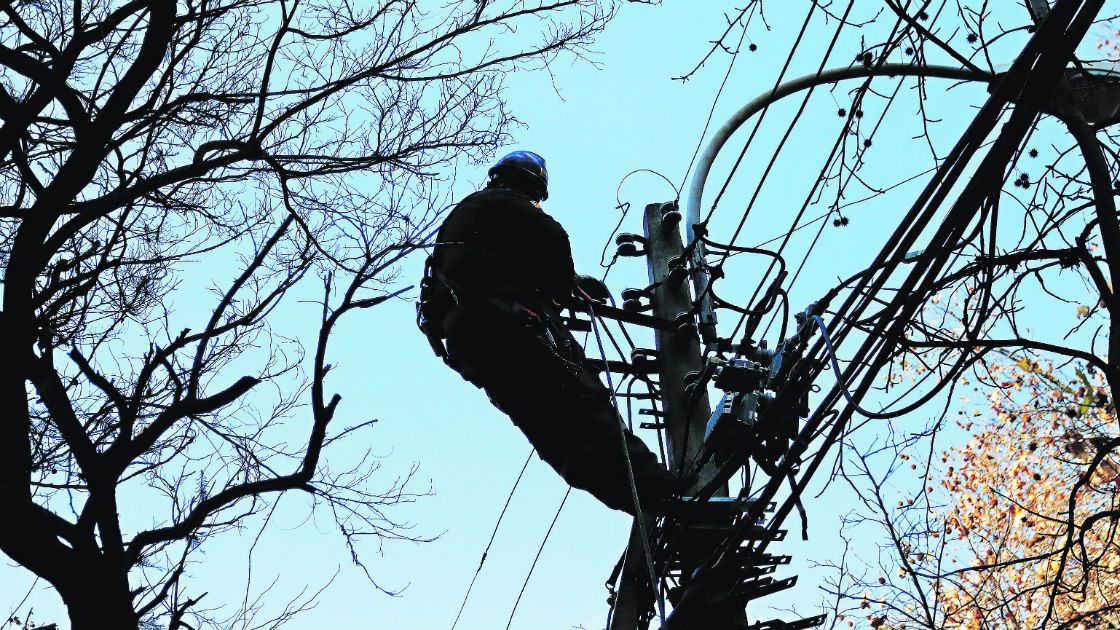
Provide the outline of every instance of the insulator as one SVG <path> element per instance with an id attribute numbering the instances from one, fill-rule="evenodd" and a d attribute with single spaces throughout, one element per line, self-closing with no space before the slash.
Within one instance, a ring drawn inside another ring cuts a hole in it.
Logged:
<path id="1" fill-rule="evenodd" d="M 699 381 L 703 371 L 697 370 L 686 372 L 683 378 L 683 382 L 686 386 L 691 385 L 695 385 Z"/>
<path id="2" fill-rule="evenodd" d="M 633 312 L 641 312 L 650 309 L 638 299 L 628 299 L 623 301 L 622 307 L 624 311 Z"/>
<path id="3" fill-rule="evenodd" d="M 644 251 L 639 249 L 638 245 L 633 242 L 623 242 L 618 245 L 616 252 L 617 256 L 622 257 L 636 257 L 644 254 Z"/>
<path id="4" fill-rule="evenodd" d="M 636 288 L 627 288 L 622 290 L 621 294 L 622 300 L 640 300 L 648 294 L 645 290 Z"/>
<path id="5" fill-rule="evenodd" d="M 667 276 L 666 280 L 668 284 L 675 287 L 680 285 L 688 276 L 688 272 L 686 268 L 682 266 L 676 266 L 671 268 Z"/>
<path id="6" fill-rule="evenodd" d="M 633 243 L 646 244 L 647 240 L 644 236 L 631 233 L 621 233 L 616 236 L 615 241 L 618 246 L 624 243 Z"/>
<path id="7" fill-rule="evenodd" d="M 657 358 L 655 351 L 640 348 L 636 348 L 632 352 L 630 357 L 632 365 L 638 370 L 651 370 L 656 366 Z"/>
<path id="8" fill-rule="evenodd" d="M 680 222 L 682 218 L 678 207 L 676 203 L 667 203 L 662 206 L 662 226 L 666 229 L 671 229 L 676 227 Z"/>

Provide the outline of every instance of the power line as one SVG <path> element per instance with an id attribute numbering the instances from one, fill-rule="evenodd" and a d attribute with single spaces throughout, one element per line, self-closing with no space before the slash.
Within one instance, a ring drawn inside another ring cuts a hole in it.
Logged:
<path id="1" fill-rule="evenodd" d="M 451 630 L 454 630 L 464 610 L 476 581 L 488 556 L 488 553 L 494 543 L 498 529 L 510 504 L 512 498 L 522 479 L 536 449 L 530 451 L 508 495 L 499 515 L 491 534 L 488 542 L 483 552 L 478 566 L 470 582 L 451 628 Z"/>
<path id="2" fill-rule="evenodd" d="M 544 547 L 548 540 L 562 510 L 571 492 L 571 486 L 569 486 L 564 495 L 559 505 L 540 545 L 516 599 L 504 630 L 509 630 L 520 601 L 526 589 L 528 583 L 535 569 Z"/>
<path id="3" fill-rule="evenodd" d="M 704 220 L 705 224 L 710 219 L 723 196 L 726 192 L 731 180 L 741 164 L 746 154 L 753 142 L 772 103 L 768 102 L 761 113 L 745 144 L 715 198 L 710 211 Z M 792 47 L 771 90 L 771 94 L 777 91 L 784 79 L 787 73 L 808 29 L 809 24 L 818 7 L 818 2 L 813 2 L 810 7 Z M 842 20 L 838 27 L 836 36 L 837 38 L 846 24 L 846 20 Z M 800 113 L 790 125 L 790 129 L 796 124 Z M 772 156 L 772 160 L 777 158 L 778 151 Z M 825 56 L 832 51 L 831 46 Z M 851 4 L 855 0 L 850 0 Z"/>
<path id="4" fill-rule="evenodd" d="M 874 280 L 864 275 L 837 312 L 834 321 L 856 320 L 869 304 L 866 295 L 862 301 L 859 291 L 868 286 L 872 293 L 879 289 L 896 266 L 897 252 L 909 249 L 920 235 L 963 173 L 969 161 L 995 126 L 1007 103 L 1016 98 L 1017 106 L 994 144 L 931 240 L 935 248 L 926 265 L 910 274 L 890 304 L 890 313 L 884 313 L 855 354 L 841 381 L 851 384 L 864 365 L 879 364 L 890 350 L 890 340 L 902 338 L 901 330 L 918 306 L 912 296 L 923 294 L 932 278 L 940 272 L 949 254 L 947 244 L 957 241 L 988 191 L 985 184 L 993 172 L 1009 162 L 1041 109 L 1043 96 L 1049 93 L 1075 43 L 1083 36 L 1095 13 L 1089 9 L 1073 18 L 1074 4 L 1060 4 L 1054 16 L 1041 27 L 950 154 L 947 160 L 907 214 L 914 219 L 901 223 L 876 258 L 875 267 L 881 271 Z M 822 448 L 801 470 L 798 493 L 804 488 L 845 426 L 854 409 L 849 406 L 837 416 Z M 803 444 L 800 440 L 818 429 L 842 395 L 834 386 L 806 423 L 794 445 Z M 819 367 L 818 357 L 824 345 L 822 340 L 806 357 L 802 364 L 805 378 L 813 379 Z M 725 560 L 727 546 L 740 540 L 749 518 L 737 528 L 744 530 L 728 539 L 724 549 L 708 566 L 717 566 Z M 873 371 L 866 374 L 852 393 L 858 400 L 871 385 L 875 375 Z M 774 477 L 758 500 L 765 502 L 774 496 L 783 479 Z M 793 507 L 788 499 L 775 512 L 773 522 L 781 522 Z M 834 325 L 829 341 L 837 343 L 851 330 Z M 790 452 L 791 461 L 799 461 L 805 449 Z M 789 464 L 782 464 L 778 473 L 789 472 Z M 753 508 L 749 516 L 757 516 Z"/>
<path id="5" fill-rule="evenodd" d="M 802 258 L 798 267 L 788 284 L 791 289 L 806 266 L 809 256 L 814 252 L 827 225 L 827 221 L 823 221 Z M 903 77 L 898 83 L 883 109 L 878 120 L 870 133 L 867 137 L 867 141 L 871 140 L 878 131 L 895 101 L 905 80 Z M 835 212 L 843 216 L 839 201 L 851 180 L 856 177 L 857 164 L 855 168 L 850 169 L 847 182 L 838 185 L 837 201 L 834 207 L 830 209 L 826 217 Z M 863 100 L 870 87 L 871 79 L 869 78 L 860 91 L 856 101 L 853 105 L 853 116 L 857 108 L 862 108 Z M 763 333 L 763 337 L 767 333 L 775 320 L 777 314 L 773 313 Z M 795 226 L 803 215 L 808 203 L 808 197 L 805 206 L 795 222 Z M 792 229 L 783 243 L 783 249 L 792 233 Z"/>
<path id="6" fill-rule="evenodd" d="M 869 77 L 859 89 L 848 114 L 846 123 L 838 136 L 826 161 L 791 225 L 791 229 L 784 234 L 777 252 L 782 253 L 795 232 L 803 226 L 798 226 L 821 183 L 825 180 L 850 129 L 862 104 L 863 99 L 870 88 L 873 77 Z M 793 121 L 783 137 L 778 150 L 772 158 L 763 177 L 759 182 L 747 208 L 739 222 L 729 244 L 734 244 L 743 227 L 770 170 L 793 128 L 799 120 L 815 88 L 813 85 L 807 92 Z M 896 47 L 901 38 L 895 38 L 902 25 L 902 20 L 898 19 L 895 23 L 885 45 L 885 50 L 879 57 L 878 65 L 884 65 L 891 47 Z M 822 222 L 794 277 L 788 284 L 792 285 L 799 275 L 805 264 L 805 260 L 815 247 L 826 225 L 823 220 L 833 213 L 835 209 L 831 209 L 822 216 Z M 818 70 L 818 75 L 822 72 L 844 26 L 848 13 L 846 11 Z M 747 304 L 754 303 L 765 285 L 773 266 L 772 260 Z M 902 84 L 901 81 L 891 96 L 871 135 L 875 133 L 894 101 Z M 738 334 L 743 325 L 747 320 L 747 316 L 743 314 L 739 319 L 731 333 L 732 338 Z M 716 267 L 720 267 L 727 260 L 729 252 L 725 252 Z M 726 189 L 730 178 L 734 173 L 734 169 L 724 183 L 721 192 Z M 753 325 L 748 327 L 748 333 L 753 330 Z M 707 220 L 715 210 L 713 206 Z M 761 118 L 756 125 L 756 131 L 761 122 Z M 846 186 L 841 183 L 841 191 Z M 849 12 L 853 4 L 848 5 Z"/>

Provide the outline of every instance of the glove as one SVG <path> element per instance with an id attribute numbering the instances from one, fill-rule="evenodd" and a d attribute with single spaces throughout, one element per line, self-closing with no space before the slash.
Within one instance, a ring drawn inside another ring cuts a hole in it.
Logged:
<path id="1" fill-rule="evenodd" d="M 598 302 L 604 303 L 610 300 L 611 294 L 605 283 L 595 277 L 576 274 L 575 286 L 589 297 Z"/>

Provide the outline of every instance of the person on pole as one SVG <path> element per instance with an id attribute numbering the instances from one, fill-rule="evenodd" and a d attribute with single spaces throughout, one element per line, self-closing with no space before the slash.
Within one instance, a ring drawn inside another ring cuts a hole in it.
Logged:
<path id="1" fill-rule="evenodd" d="M 621 423 L 609 390 L 585 364 L 584 350 L 561 322 L 559 311 L 578 297 L 602 301 L 611 296 L 602 281 L 575 273 L 567 232 L 539 206 L 548 196 L 548 177 L 544 159 L 530 151 L 516 151 L 501 158 L 490 170 L 485 188 L 464 198 L 449 213 L 438 232 L 421 287 L 418 322 L 436 353 L 465 379 L 485 391 L 494 405 L 510 417 L 544 460 L 573 487 L 586 490 L 608 507 L 634 514 L 635 489 L 643 512 L 660 513 L 684 484 L 660 464 L 656 456 Z M 633 471 L 633 485 L 627 466 Z"/>

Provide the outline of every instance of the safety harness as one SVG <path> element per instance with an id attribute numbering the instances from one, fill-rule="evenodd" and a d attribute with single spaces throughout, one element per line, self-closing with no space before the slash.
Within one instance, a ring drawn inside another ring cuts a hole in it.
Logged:
<path id="1" fill-rule="evenodd" d="M 541 297 L 542 306 L 532 308 L 520 299 L 513 297 L 514 291 L 498 289 L 484 293 L 467 290 L 449 278 L 434 261 L 433 256 L 429 255 L 425 262 L 424 273 L 420 283 L 420 296 L 416 307 L 417 311 L 416 323 L 436 355 L 452 368 L 458 370 L 446 349 L 446 319 L 452 309 L 471 301 L 482 303 L 503 313 L 525 318 L 545 345 L 574 373 L 582 369 L 582 352 L 568 343 L 558 313 L 553 313 L 547 305 L 548 299 Z"/>
<path id="2" fill-rule="evenodd" d="M 552 318 L 544 316 L 543 309 L 531 308 L 521 300 L 513 297 L 517 292 L 511 289 L 495 289 L 482 292 L 466 289 L 448 277 L 434 261 L 433 256 L 429 256 L 425 263 L 424 275 L 421 281 L 419 301 L 417 305 L 417 325 L 427 338 L 435 353 L 446 361 L 448 357 L 444 340 L 446 318 L 453 308 L 469 302 L 482 303 L 504 313 L 551 323 Z M 556 344 L 555 334 L 549 329 L 548 336 L 552 344 Z"/>

